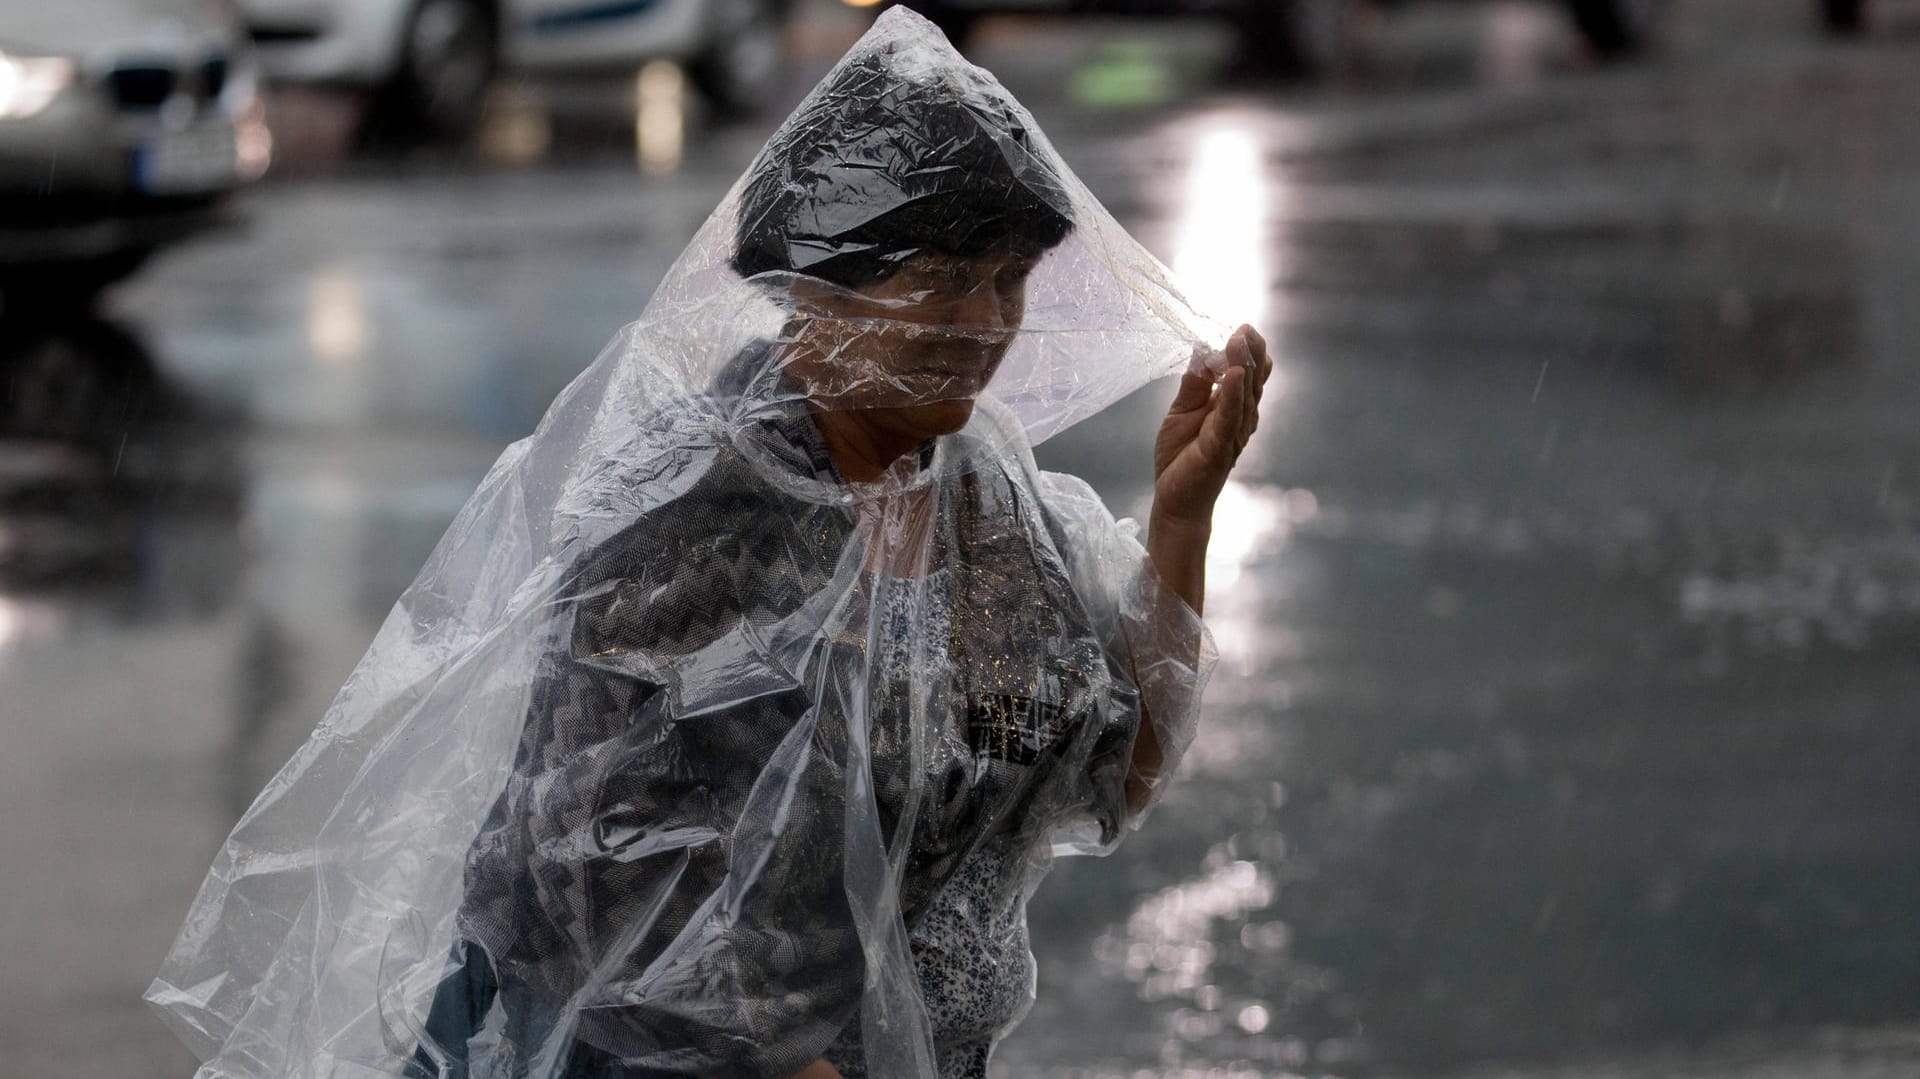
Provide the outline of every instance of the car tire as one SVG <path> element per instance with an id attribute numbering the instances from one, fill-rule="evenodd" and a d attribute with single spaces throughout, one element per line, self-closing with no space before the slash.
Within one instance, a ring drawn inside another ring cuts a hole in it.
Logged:
<path id="1" fill-rule="evenodd" d="M 749 116 L 767 104 L 780 85 L 785 68 L 785 12 L 782 0 L 708 0 L 711 14 L 706 48 L 689 63 L 688 74 L 694 86 L 726 117 Z"/>
<path id="2" fill-rule="evenodd" d="M 10 308 L 41 313 L 52 311 L 64 313 L 81 312 L 91 309 L 100 293 L 137 272 L 154 253 L 150 248 L 133 248 L 82 261 L 34 268 L 30 271 L 0 272 L 0 314 Z"/>
<path id="3" fill-rule="evenodd" d="M 486 95 L 499 63 L 500 34 L 497 12 L 488 0 L 415 0 L 400 41 L 399 64 L 393 76 L 376 96 L 368 117 L 368 129 L 375 135 L 393 133 L 405 138 L 462 138 L 476 126 L 484 108 Z"/>
<path id="4" fill-rule="evenodd" d="M 1337 72 L 1351 63 L 1356 0 L 1250 0 L 1234 15 L 1239 47 L 1239 67 L 1250 75 L 1286 78 L 1320 78 Z"/>
<path id="5" fill-rule="evenodd" d="M 1576 26 L 1588 43 L 1599 56 L 1610 58 L 1626 56 L 1642 50 L 1650 44 L 1665 14 L 1666 0 L 1570 0 L 1571 13 Z"/>
<path id="6" fill-rule="evenodd" d="M 88 318 L 82 311 L 47 316 L 24 328 L 13 325 L 0 341 L 0 375 L 4 375 L 5 393 L 0 398 L 0 425 L 14 436 L 68 440 L 83 439 L 100 425 L 113 379 L 98 367 L 90 353 L 62 335 L 47 329 L 69 320 L 84 323 Z"/>
<path id="7" fill-rule="evenodd" d="M 1865 28 L 1865 0 L 1821 0 L 1821 11 L 1825 24 L 1829 30 L 1838 33 L 1856 33 Z"/>

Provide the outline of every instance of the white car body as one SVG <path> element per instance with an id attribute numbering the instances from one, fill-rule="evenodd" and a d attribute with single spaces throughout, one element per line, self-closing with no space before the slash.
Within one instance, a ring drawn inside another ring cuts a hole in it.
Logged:
<path id="1" fill-rule="evenodd" d="M 508 0 L 513 17 L 505 40 L 508 65 L 541 70 L 627 65 L 661 57 L 685 57 L 698 52 L 707 44 L 710 33 L 707 9 L 713 5 L 697 0 Z"/>
<path id="2" fill-rule="evenodd" d="M 655 58 L 692 56 L 710 42 L 709 0 L 498 0 L 503 62 L 509 67 L 525 70 L 562 70 L 635 65 Z M 401 63 L 401 43 L 416 0 L 242 0 L 243 12 L 268 75 L 281 80 L 373 86 L 390 79 Z"/>
<path id="3" fill-rule="evenodd" d="M 411 0 L 242 0 L 242 15 L 255 39 L 257 52 L 268 75 L 276 79 L 371 84 L 384 78 L 399 62 L 402 27 Z"/>
<path id="4" fill-rule="evenodd" d="M 253 60 L 238 22 L 227 9 L 205 0 L 14 0 L 0 5 L 0 268 L 89 261 L 123 252 L 150 250 L 203 224 L 208 206 L 265 171 L 269 147 Z"/>

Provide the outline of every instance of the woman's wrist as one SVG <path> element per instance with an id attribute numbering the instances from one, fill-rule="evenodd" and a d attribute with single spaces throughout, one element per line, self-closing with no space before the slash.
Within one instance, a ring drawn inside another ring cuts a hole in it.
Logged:
<path id="1" fill-rule="evenodd" d="M 1157 501 L 1149 512 L 1148 526 L 1150 536 L 1155 532 L 1175 534 L 1183 538 L 1204 543 L 1210 536 L 1212 523 L 1211 516 L 1211 506 L 1205 515 L 1184 515 L 1161 509 Z"/>
<path id="2" fill-rule="evenodd" d="M 1211 534 L 1211 517 L 1196 519 L 1163 512 L 1156 506 L 1149 516 L 1146 547 L 1153 570 L 1165 585 L 1177 594 L 1196 612 L 1202 611 L 1204 602 L 1206 556 Z"/>

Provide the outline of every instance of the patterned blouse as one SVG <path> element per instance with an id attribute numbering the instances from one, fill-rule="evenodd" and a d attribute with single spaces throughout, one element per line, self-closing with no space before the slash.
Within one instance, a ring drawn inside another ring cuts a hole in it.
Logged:
<path id="1" fill-rule="evenodd" d="M 806 498 L 805 484 L 841 485 L 805 407 L 791 403 L 686 447 L 712 457 L 699 482 L 576 561 L 572 626 L 535 685 L 514 771 L 469 853 L 455 969 L 436 998 L 427 1033 L 458 1064 L 476 1032 L 494 1059 L 527 1059 L 571 1017 L 567 1079 L 632 1079 L 660 1075 L 785 1077 L 824 1055 L 852 1079 L 870 1071 L 862 1036 L 865 954 L 848 896 L 845 843 L 848 716 L 865 714 L 874 809 L 889 850 L 901 826 L 911 827 L 900 899 L 942 1077 L 983 1076 L 990 1045 L 1023 1014 L 1034 981 L 1023 910 L 1032 872 L 1043 870 L 1048 836 L 1067 816 L 1091 820 L 1108 840 L 1118 831 L 1138 700 L 1073 589 L 1069 548 L 1010 462 L 957 434 L 925 448 L 919 463 L 939 477 L 939 526 L 925 577 L 858 573 L 852 622 L 830 635 L 821 610 L 858 528 L 844 500 Z M 770 777 L 776 747 L 810 713 L 816 723 L 805 768 Z M 740 888 L 734 850 L 771 851 L 748 888 Z M 755 792 L 788 791 L 793 818 L 776 827 Z M 737 638 L 774 663 L 739 667 Z M 410 1075 L 443 1075 L 423 1048 Z M 602 998 L 579 1001 L 581 985 L 604 983 Z M 790 685 L 792 670 L 819 672 Z M 865 685 L 865 701 L 841 698 Z"/>

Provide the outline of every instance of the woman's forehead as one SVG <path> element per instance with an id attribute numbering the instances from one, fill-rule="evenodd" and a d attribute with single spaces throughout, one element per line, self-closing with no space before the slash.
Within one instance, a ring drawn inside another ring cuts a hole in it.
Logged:
<path id="1" fill-rule="evenodd" d="M 972 269 L 984 272 L 996 272 L 1008 268 L 1030 268 L 1038 263 L 1045 254 L 1045 250 L 1033 250 L 1020 245 L 1008 243 L 974 255 L 963 255 L 932 248 L 922 248 L 904 261 L 903 267 L 926 270 L 947 270 Z"/>

